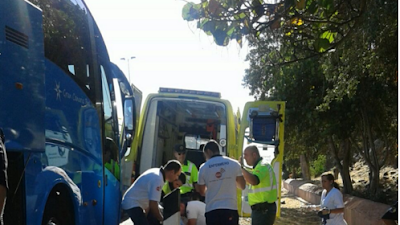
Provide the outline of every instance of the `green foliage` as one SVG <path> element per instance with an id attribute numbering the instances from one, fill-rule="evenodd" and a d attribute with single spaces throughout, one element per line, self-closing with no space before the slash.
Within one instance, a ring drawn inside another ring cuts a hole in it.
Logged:
<path id="1" fill-rule="evenodd" d="M 324 155 L 319 155 L 317 159 L 313 161 L 312 160 L 310 171 L 311 169 L 311 175 L 315 177 L 320 175 L 324 172 L 326 171 L 325 166 L 326 160 L 326 156 Z"/>
<path id="2" fill-rule="evenodd" d="M 334 0 L 286 0 L 276 3 L 272 3 L 262 0 L 246 0 L 242 1 L 234 0 L 202 0 L 202 2 L 197 4 L 190 2 L 185 5 L 182 10 L 182 16 L 184 20 L 189 21 L 204 21 L 202 20 L 214 21 L 214 29 L 206 28 L 199 26 L 197 27 L 208 34 L 212 34 L 217 45 L 226 46 L 230 40 L 235 40 L 241 45 L 243 37 L 258 39 L 275 30 L 279 31 L 284 40 L 290 42 L 292 51 L 280 51 L 279 59 L 270 62 L 272 65 L 318 55 L 336 47 L 341 42 L 351 34 L 351 31 L 358 19 L 364 12 L 365 0 L 338 1 Z M 225 23 L 230 29 L 216 29 L 219 27 L 218 23 Z"/>

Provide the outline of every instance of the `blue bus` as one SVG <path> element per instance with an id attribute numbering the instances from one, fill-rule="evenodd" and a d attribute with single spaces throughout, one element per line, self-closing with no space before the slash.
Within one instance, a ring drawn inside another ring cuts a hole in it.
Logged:
<path id="1" fill-rule="evenodd" d="M 110 60 L 101 33 L 83 0 L 0 0 L 0 127 L 4 132 L 9 166 L 8 170 L 9 186 L 4 216 L 5 224 L 21 225 L 26 224 L 96 225 L 105 224 L 109 225 L 118 224 L 120 219 L 121 181 L 121 159 L 130 147 L 131 139 L 135 134 L 137 110 L 133 90 L 123 73 Z"/>

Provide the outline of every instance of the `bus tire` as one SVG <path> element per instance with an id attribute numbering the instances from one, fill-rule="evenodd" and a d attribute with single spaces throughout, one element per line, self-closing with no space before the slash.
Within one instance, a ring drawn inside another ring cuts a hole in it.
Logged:
<path id="1" fill-rule="evenodd" d="M 73 209 L 71 202 L 66 196 L 62 196 L 58 190 L 53 196 L 51 195 L 48 200 L 46 204 L 44 214 L 43 213 L 42 225 L 75 225 Z"/>

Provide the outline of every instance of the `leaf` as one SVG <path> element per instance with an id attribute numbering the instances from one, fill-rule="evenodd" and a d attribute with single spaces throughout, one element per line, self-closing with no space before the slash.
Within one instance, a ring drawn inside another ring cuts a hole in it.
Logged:
<path id="1" fill-rule="evenodd" d="M 232 23 L 230 26 L 228 31 L 227 32 L 227 36 L 231 37 L 233 33 L 235 30 L 235 24 Z"/>
<path id="2" fill-rule="evenodd" d="M 246 18 L 243 23 L 246 28 L 249 28 L 249 20 L 250 19 Z"/>
<path id="3" fill-rule="evenodd" d="M 191 10 L 194 4 L 195 3 L 188 2 L 190 3 L 185 4 L 182 10 L 182 15 L 183 19 L 189 21 L 193 21 L 194 19 L 190 13 Z"/>
<path id="4" fill-rule="evenodd" d="M 226 32 L 221 29 L 218 29 L 213 32 L 214 39 L 217 45 L 224 46 L 227 46 L 223 44 L 226 42 L 225 41 L 225 40 L 227 36 Z"/>
<path id="5" fill-rule="evenodd" d="M 250 32 L 249 28 L 245 27 L 242 27 L 241 29 L 241 33 L 244 35 L 246 35 L 250 33 Z"/>
<path id="6" fill-rule="evenodd" d="M 202 26 L 203 31 L 205 32 L 209 35 L 213 33 L 215 30 L 216 25 L 214 21 L 207 20 Z M 206 32 L 212 32 L 209 34 Z"/>
<path id="7" fill-rule="evenodd" d="M 317 2 L 313 0 L 311 2 L 311 3 L 307 8 L 308 13 L 312 15 L 313 14 L 315 14 L 318 8 L 317 6 Z"/>
<path id="8" fill-rule="evenodd" d="M 195 4 L 190 2 L 186 4 L 185 4 L 182 10 L 182 16 L 184 20 L 191 21 L 195 20 L 200 18 L 200 14 L 201 6 L 200 4 Z"/>
<path id="9" fill-rule="evenodd" d="M 315 50 L 319 52 L 323 52 L 327 50 L 328 49 L 330 45 L 328 39 L 322 38 L 317 39 L 314 43 L 314 46 Z"/>
<path id="10" fill-rule="evenodd" d="M 242 35 L 239 33 L 237 33 L 236 35 L 236 39 L 237 43 L 241 46 L 239 47 L 242 47 Z"/>
<path id="11" fill-rule="evenodd" d="M 335 37 L 337 33 L 338 32 L 325 31 L 324 33 L 320 35 L 320 38 L 322 39 L 326 39 L 330 42 L 328 43 L 332 43 L 333 42 Z"/>
<path id="12" fill-rule="evenodd" d="M 291 24 L 299 26 L 305 23 L 303 21 L 301 18 L 292 18 L 291 20 Z"/>

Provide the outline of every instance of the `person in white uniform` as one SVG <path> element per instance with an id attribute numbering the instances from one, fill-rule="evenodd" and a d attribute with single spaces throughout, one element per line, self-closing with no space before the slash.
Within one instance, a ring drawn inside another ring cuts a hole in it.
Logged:
<path id="1" fill-rule="evenodd" d="M 205 214 L 205 209 L 206 205 L 202 202 L 197 200 L 181 199 L 180 208 L 181 216 L 183 216 L 187 218 L 187 224 L 185 225 L 206 225 Z"/>
<path id="2" fill-rule="evenodd" d="M 197 190 L 203 197 L 205 194 L 205 204 L 206 202 L 205 216 L 207 225 L 238 225 L 239 218 L 237 208 L 237 188 L 244 189 L 246 185 L 239 162 L 231 158 L 220 155 L 218 142 L 211 140 L 205 145 L 203 150 L 206 161 L 205 163 L 201 165 L 199 172 Z"/>
<path id="3" fill-rule="evenodd" d="M 150 212 L 155 219 L 162 225 L 163 217 L 159 209 L 159 203 L 161 196 L 162 188 L 165 182 L 165 181 L 172 182 L 178 179 L 181 172 L 181 164 L 176 160 L 171 160 L 166 163 L 164 167 L 158 168 L 153 168 L 149 169 L 139 176 L 126 192 L 123 197 L 122 202 L 122 207 L 130 217 L 135 225 L 148 225 L 149 223 L 146 214 Z"/>
<path id="4" fill-rule="evenodd" d="M 324 189 L 321 196 L 320 214 L 325 215 L 329 214 L 329 218 L 322 221 L 327 225 L 347 225 L 347 224 L 343 217 L 344 213 L 344 209 L 343 196 L 339 189 L 338 183 L 334 182 L 334 178 L 333 174 L 329 173 L 323 173 L 321 176 L 321 182 Z"/>

